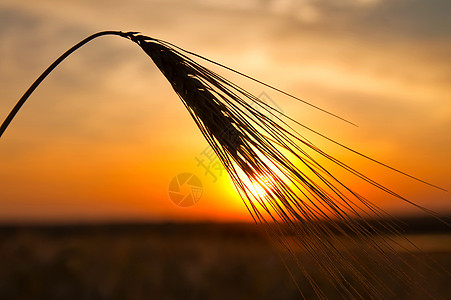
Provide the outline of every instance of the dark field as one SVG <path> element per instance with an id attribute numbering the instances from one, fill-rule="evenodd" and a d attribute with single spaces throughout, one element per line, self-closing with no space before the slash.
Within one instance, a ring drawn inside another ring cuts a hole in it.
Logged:
<path id="1" fill-rule="evenodd" d="M 5 227 L 0 227 L 0 299 L 301 299 L 301 295 L 282 262 L 279 254 L 258 227 L 252 224 L 149 224 L 144 225 Z M 445 272 L 451 270 L 451 242 L 449 229 L 430 220 L 408 220 L 407 233 L 426 253 L 417 253 L 414 259 L 405 253 L 401 255 L 426 277 L 419 281 L 424 288 L 431 291 L 433 297 L 451 299 L 451 277 Z M 393 288 L 396 294 L 386 297 L 393 299 L 424 299 L 424 295 L 417 283 L 409 287 L 398 287 L 382 273 L 376 270 L 380 279 Z M 308 255 L 300 253 L 300 261 L 312 275 L 326 295 L 332 299 L 339 299 L 339 295 L 330 286 L 327 280 L 317 269 Z M 291 268 L 305 296 L 309 299 L 316 298 L 306 279 L 297 268 Z M 430 269 L 420 261 L 429 260 L 428 256 L 442 265 L 445 270 L 438 271 Z"/>

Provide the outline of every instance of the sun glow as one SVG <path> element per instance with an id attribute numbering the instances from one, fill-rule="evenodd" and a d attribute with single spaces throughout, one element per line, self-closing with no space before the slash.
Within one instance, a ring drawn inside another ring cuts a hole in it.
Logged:
<path id="1" fill-rule="evenodd" d="M 268 201 L 273 193 L 275 188 L 276 178 L 271 174 L 260 174 L 262 173 L 254 175 L 256 176 L 250 178 L 245 184 L 247 188 L 254 198 L 258 198 L 264 201 Z"/>

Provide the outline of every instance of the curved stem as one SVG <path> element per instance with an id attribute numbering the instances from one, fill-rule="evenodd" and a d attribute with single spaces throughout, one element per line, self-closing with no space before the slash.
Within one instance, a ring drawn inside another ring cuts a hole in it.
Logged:
<path id="1" fill-rule="evenodd" d="M 47 68 L 36 80 L 28 89 L 14 107 L 0 127 L 0 138 L 7 128 L 17 113 L 28 98 L 39 85 L 51 72 L 55 67 L 76 50 L 95 38 L 106 35 L 118 35 L 127 38 L 130 36 L 130 33 L 126 33 L 119 31 L 103 31 L 94 34 L 86 38 L 77 44 L 72 47 L 64 53 Z"/>

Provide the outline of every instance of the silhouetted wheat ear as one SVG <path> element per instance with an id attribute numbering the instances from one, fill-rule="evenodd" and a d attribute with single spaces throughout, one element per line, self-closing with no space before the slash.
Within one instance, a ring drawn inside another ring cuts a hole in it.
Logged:
<path id="1" fill-rule="evenodd" d="M 348 244 L 371 252 L 371 258 L 376 266 L 386 270 L 386 275 L 407 285 L 412 280 L 397 267 L 400 262 L 394 262 L 393 249 L 376 227 L 369 226 L 365 218 L 371 214 L 382 217 L 387 214 L 361 195 L 344 184 L 315 159 L 313 155 L 319 155 L 391 195 L 431 213 L 427 209 L 418 206 L 386 187 L 378 183 L 317 147 L 299 134 L 293 127 L 298 125 L 355 153 L 412 178 L 418 179 L 379 162 L 345 146 L 313 130 L 261 101 L 254 95 L 194 61 L 188 56 L 195 56 L 231 70 L 343 120 L 344 119 L 246 75 L 164 41 L 144 36 L 134 32 L 105 31 L 92 35 L 70 49 L 45 71 L 23 96 L 0 128 L 0 137 L 17 112 L 39 83 L 63 60 L 71 53 L 94 38 L 110 34 L 127 38 L 139 45 L 150 57 L 167 79 L 182 101 L 209 144 L 213 149 L 230 176 L 244 203 L 256 222 L 263 223 L 275 242 L 293 254 L 294 260 L 309 281 L 319 298 L 326 298 L 319 287 L 295 257 L 295 253 L 300 249 L 308 252 L 316 261 L 317 265 L 344 298 L 382 298 L 392 292 L 374 273 L 371 268 L 362 263 L 344 243 L 344 238 Z M 398 234 L 396 227 L 390 223 L 379 224 L 393 233 Z M 359 283 L 366 294 L 359 293 L 350 281 Z M 347 278 L 342 274 L 343 269 L 354 278 Z M 255 186 L 262 191 L 257 193 Z"/>

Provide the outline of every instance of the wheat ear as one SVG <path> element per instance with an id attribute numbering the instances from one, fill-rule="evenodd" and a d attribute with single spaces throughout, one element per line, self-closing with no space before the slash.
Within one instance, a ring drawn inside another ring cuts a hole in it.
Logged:
<path id="1" fill-rule="evenodd" d="M 104 31 L 92 35 L 71 48 L 59 58 L 33 83 L 8 116 L 0 128 L 0 137 L 26 100 L 47 75 L 70 54 L 91 40 L 104 35 L 117 35 L 131 40 L 141 47 L 151 58 L 167 79 L 227 171 L 246 206 L 256 222 L 268 225 L 267 230 L 278 244 L 294 255 L 299 248 L 304 249 L 313 257 L 317 265 L 343 297 L 358 298 L 380 298 L 390 293 L 390 289 L 381 282 L 370 268 L 361 263 L 347 247 L 339 247 L 344 236 L 354 247 L 365 246 L 375 253 L 372 257 L 375 264 L 386 270 L 387 275 L 409 285 L 410 278 L 397 268 L 391 255 L 393 250 L 387 240 L 373 238 L 380 233 L 378 229 L 369 225 L 366 219 L 370 212 L 377 216 L 386 216 L 385 212 L 361 195 L 344 184 L 316 159 L 314 155 L 324 158 L 394 197 L 432 213 L 425 208 L 419 206 L 322 150 L 300 135 L 290 124 L 300 125 L 327 139 L 328 137 L 315 131 L 266 104 L 249 92 L 199 64 L 186 55 L 193 55 L 204 58 L 161 40 L 141 35 L 134 32 Z M 318 286 L 299 261 L 295 261 L 308 279 L 320 299 L 325 297 Z M 339 270 L 346 270 L 364 288 L 366 295 L 360 293 Z M 397 228 L 391 223 L 381 222 L 380 226 L 398 235 Z M 351 151 L 383 165 L 379 162 L 336 142 Z M 257 186 L 265 192 L 257 194 L 251 185 Z M 389 166 L 385 166 L 406 175 L 411 176 Z M 269 87 L 274 87 L 257 81 Z"/>

